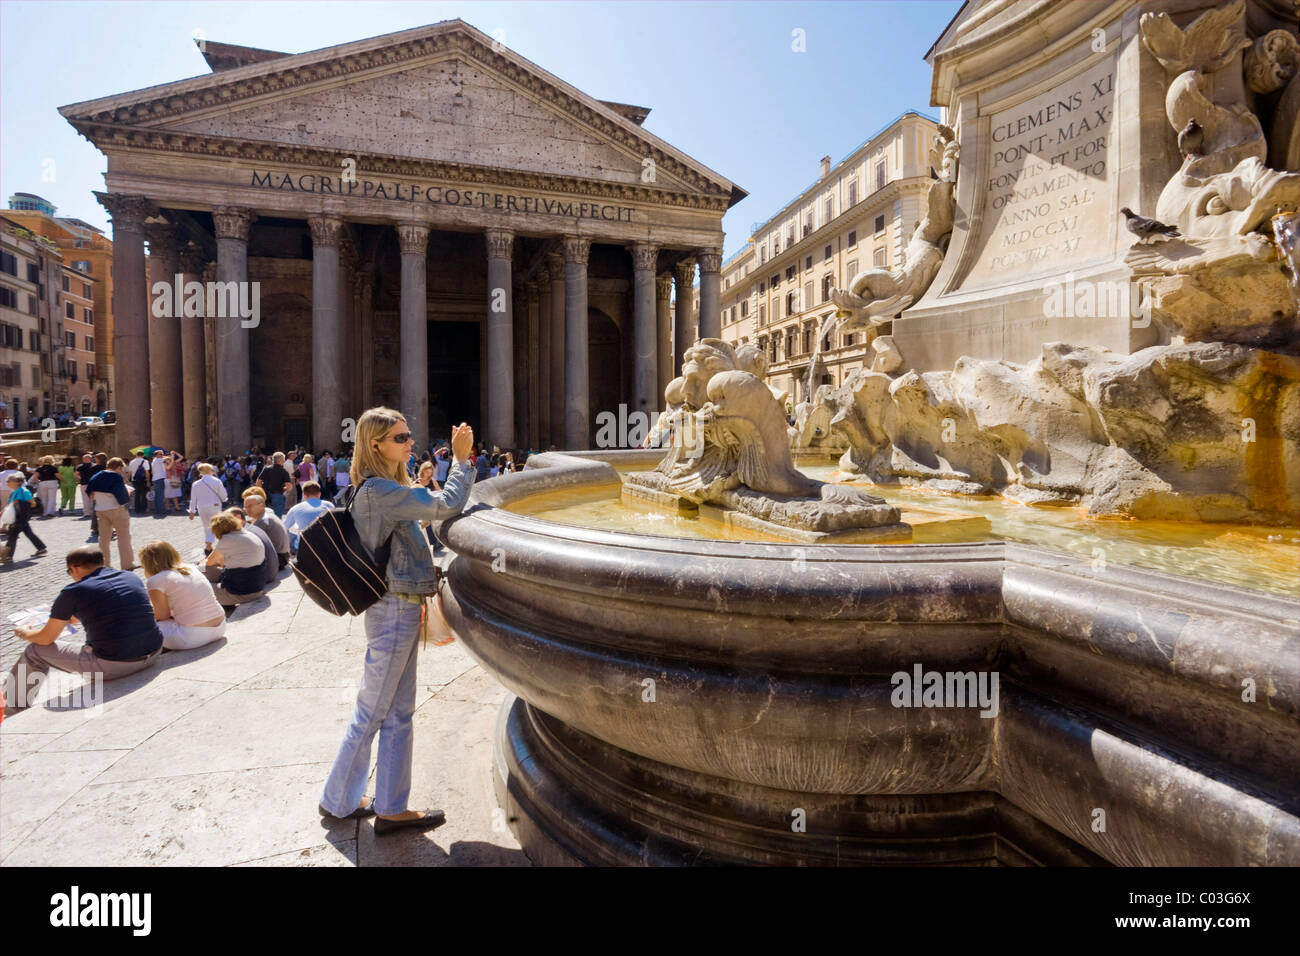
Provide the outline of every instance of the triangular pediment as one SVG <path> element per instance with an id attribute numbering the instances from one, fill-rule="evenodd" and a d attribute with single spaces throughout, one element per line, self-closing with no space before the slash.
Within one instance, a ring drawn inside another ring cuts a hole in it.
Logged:
<path id="1" fill-rule="evenodd" d="M 727 197 L 732 204 L 744 195 L 734 184 L 641 128 L 636 121 L 638 108 L 601 102 L 558 79 L 460 20 L 297 55 L 286 55 L 225 69 L 211 75 L 65 107 L 60 112 L 100 147 L 126 129 L 144 141 L 161 136 L 260 144 L 361 157 L 377 156 L 542 174 L 629 185 L 647 185 L 670 192 Z M 646 178 L 647 161 L 653 162 L 653 179 Z"/>

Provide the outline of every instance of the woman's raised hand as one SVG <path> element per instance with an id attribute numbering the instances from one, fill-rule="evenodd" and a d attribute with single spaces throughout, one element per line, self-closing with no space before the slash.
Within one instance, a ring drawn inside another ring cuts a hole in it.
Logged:
<path id="1" fill-rule="evenodd" d="M 461 463 L 467 460 L 470 451 L 473 445 L 473 435 L 472 428 L 467 424 L 463 422 L 452 429 L 451 443 L 453 455 L 457 463 Z"/>

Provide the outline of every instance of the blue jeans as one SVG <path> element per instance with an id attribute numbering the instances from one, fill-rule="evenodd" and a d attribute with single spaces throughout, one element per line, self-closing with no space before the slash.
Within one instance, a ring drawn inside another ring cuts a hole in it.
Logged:
<path id="1" fill-rule="evenodd" d="M 158 480 L 153 483 L 154 497 L 154 510 L 155 516 L 164 516 L 166 508 L 165 500 L 166 487 L 165 480 Z"/>
<path id="2" fill-rule="evenodd" d="M 367 783 L 372 742 L 378 731 L 379 737 L 375 806 L 376 813 L 388 816 L 406 811 L 410 793 L 413 741 L 412 720 L 415 703 L 417 651 L 421 607 L 388 593 L 364 613 L 367 648 L 364 671 L 353 715 L 326 781 L 320 805 L 333 816 L 344 817 L 359 807 Z"/>
<path id="3" fill-rule="evenodd" d="M 271 494 L 269 502 L 272 510 L 277 517 L 283 518 L 286 508 L 286 496 L 282 493 L 277 494 Z"/>

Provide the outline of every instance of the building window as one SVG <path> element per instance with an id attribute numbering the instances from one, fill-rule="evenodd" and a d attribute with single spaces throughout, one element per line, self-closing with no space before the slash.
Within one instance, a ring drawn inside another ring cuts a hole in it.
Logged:
<path id="1" fill-rule="evenodd" d="M 851 206 L 856 204 L 858 200 L 857 184 L 857 180 L 855 179 L 850 182 L 848 188 L 848 204 Z"/>
<path id="2" fill-rule="evenodd" d="M 68 301 L 64 303 L 65 307 L 65 318 L 69 319 L 73 319 L 75 315 L 75 310 L 72 301 Z"/>
<path id="3" fill-rule="evenodd" d="M 856 275 L 858 263 L 857 260 L 850 260 L 847 266 L 846 273 L 847 276 L 851 277 Z"/>
<path id="4" fill-rule="evenodd" d="M 843 343 L 844 347 L 853 347 L 855 337 L 854 333 L 848 333 L 843 336 Z"/>
<path id="5" fill-rule="evenodd" d="M 802 229 L 802 236 L 805 237 L 809 235 L 812 230 L 812 226 L 808 223 L 804 223 Z"/>
<path id="6" fill-rule="evenodd" d="M 745 300 L 740 303 L 740 314 L 742 318 L 748 316 L 748 300 Z"/>
<path id="7" fill-rule="evenodd" d="M 62 291 L 66 292 L 70 291 L 70 277 L 64 274 L 61 278 L 61 283 Z"/>
<path id="8" fill-rule="evenodd" d="M 760 280 L 759 287 L 759 293 L 763 295 L 766 291 L 766 280 Z"/>
<path id="9" fill-rule="evenodd" d="M 785 344 L 786 358 L 789 359 L 797 354 L 797 331 L 793 326 L 786 331 L 786 340 Z"/>
<path id="10" fill-rule="evenodd" d="M 16 256 L 12 253 L 0 251 L 0 270 L 7 274 L 18 277 L 18 261 Z"/>
<path id="11" fill-rule="evenodd" d="M 874 233 L 878 234 L 883 232 L 885 229 L 885 215 L 879 215 L 875 217 L 874 224 Z"/>
<path id="12" fill-rule="evenodd" d="M 813 266 L 813 258 L 811 255 L 807 255 L 805 260 L 805 264 L 804 266 L 805 270 L 811 270 Z"/>
<path id="13" fill-rule="evenodd" d="M 775 362 L 777 359 L 778 347 L 778 337 L 774 334 L 767 343 L 770 362 Z"/>
<path id="14" fill-rule="evenodd" d="M 826 262 L 831 260 L 833 253 L 833 247 L 830 243 L 824 247 L 824 254 L 823 261 Z"/>
<path id="15" fill-rule="evenodd" d="M 848 247 L 853 248 L 857 243 L 857 235 L 855 230 L 849 232 L 848 237 Z"/>
<path id="16" fill-rule="evenodd" d="M 89 274 L 93 274 L 93 263 L 88 260 L 80 260 L 73 263 L 73 267 L 82 273 Z M 91 297 L 90 287 L 87 284 L 85 295 L 88 299 Z"/>
<path id="17" fill-rule="evenodd" d="M 38 352 L 40 349 L 40 345 L 39 334 L 34 330 L 29 330 L 29 349 L 34 352 Z"/>
<path id="18" fill-rule="evenodd" d="M 791 265 L 786 269 L 785 276 L 786 280 L 791 280 L 794 278 L 796 270 L 796 265 Z"/>
<path id="19" fill-rule="evenodd" d="M 766 323 L 766 303 L 760 303 L 759 308 L 759 324 L 762 325 Z"/>
<path id="20" fill-rule="evenodd" d="M 93 336 L 84 336 L 85 350 L 89 352 L 95 352 L 95 342 Z"/>
<path id="21" fill-rule="evenodd" d="M 731 284 L 731 277 L 726 277 L 724 284 L 724 289 L 729 288 Z"/>
<path id="22" fill-rule="evenodd" d="M 0 287 L 0 306 L 13 308 L 17 308 L 17 295 L 15 291 L 6 287 Z"/>
<path id="23" fill-rule="evenodd" d="M 876 249 L 873 255 L 873 265 L 877 267 L 882 267 L 886 265 L 886 250 L 882 248 Z"/>
<path id="24" fill-rule="evenodd" d="M 770 280 L 770 284 L 771 288 L 775 289 L 780 283 L 781 279 L 779 273 L 773 275 Z"/>
<path id="25" fill-rule="evenodd" d="M 813 325 L 810 323 L 804 325 L 802 332 L 802 354 L 810 354 L 813 350 Z"/>
<path id="26" fill-rule="evenodd" d="M 87 283 L 82 283 L 82 297 L 88 299 L 92 299 L 92 293 L 91 286 Z"/>
<path id="27" fill-rule="evenodd" d="M 824 222 L 828 222 L 834 218 L 833 205 L 833 197 L 828 197 L 825 202 L 824 218 Z"/>
<path id="28" fill-rule="evenodd" d="M 39 283 L 40 275 L 39 267 L 31 263 L 27 263 L 27 281 L 33 283 Z"/>
<path id="29" fill-rule="evenodd" d="M 822 277 L 821 299 L 822 303 L 828 301 L 831 293 L 832 275 L 828 273 Z"/>
<path id="30" fill-rule="evenodd" d="M 87 377 L 89 381 L 93 382 L 97 375 L 95 363 L 87 363 Z"/>
<path id="31" fill-rule="evenodd" d="M 886 181 L 886 162 L 882 160 L 877 163 L 875 168 L 876 178 L 876 190 L 884 188 Z"/>
<path id="32" fill-rule="evenodd" d="M 76 338 L 75 333 L 68 331 L 64 333 L 65 337 L 65 345 L 71 349 L 76 349 Z"/>
<path id="33" fill-rule="evenodd" d="M 36 315 L 37 312 L 36 301 L 35 297 L 31 295 L 26 295 L 27 313 L 31 315 Z"/>
<path id="34" fill-rule="evenodd" d="M 792 314 L 798 311 L 797 292 L 789 292 L 786 297 L 786 308 L 788 314 Z"/>
<path id="35" fill-rule="evenodd" d="M 41 386 L 40 375 L 40 367 L 34 364 L 31 368 L 32 375 L 31 380 L 33 388 L 38 388 Z"/>
<path id="36" fill-rule="evenodd" d="M 804 288 L 804 301 L 809 305 L 811 305 L 813 301 L 813 292 L 814 286 L 813 282 L 810 281 L 805 283 Z"/>
<path id="37" fill-rule="evenodd" d="M 795 232 L 793 224 L 791 224 L 788 231 L 787 236 L 787 246 L 794 244 L 795 240 Z"/>
<path id="38" fill-rule="evenodd" d="M 93 310 L 90 308 L 83 308 L 83 320 L 85 323 L 93 325 Z"/>

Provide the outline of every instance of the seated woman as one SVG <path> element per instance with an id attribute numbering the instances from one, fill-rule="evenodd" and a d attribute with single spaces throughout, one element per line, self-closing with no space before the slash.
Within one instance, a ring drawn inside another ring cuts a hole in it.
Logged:
<path id="1" fill-rule="evenodd" d="M 195 566 L 182 563 L 178 551 L 166 541 L 155 540 L 140 550 L 139 559 L 146 576 L 145 583 L 159 629 L 163 635 L 163 648 L 170 650 L 182 650 L 200 647 L 221 637 L 225 634 L 226 616 L 214 593 L 212 585 Z"/>
<path id="2" fill-rule="evenodd" d="M 205 561 L 204 573 L 208 580 L 215 583 L 214 592 L 219 603 L 224 606 L 237 605 L 261 594 L 264 589 L 263 568 L 265 554 L 262 543 L 257 537 L 243 529 L 239 519 L 222 511 L 210 519 L 210 527 L 217 540 L 214 548 Z"/>

